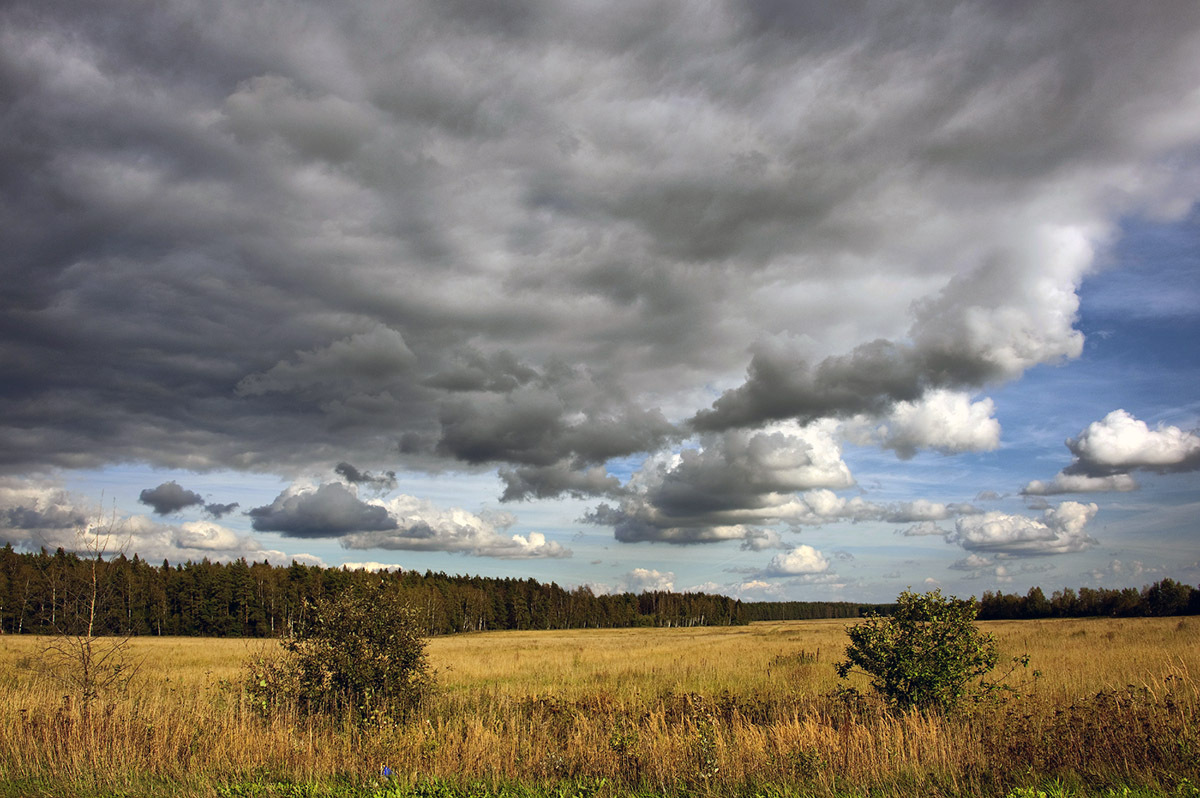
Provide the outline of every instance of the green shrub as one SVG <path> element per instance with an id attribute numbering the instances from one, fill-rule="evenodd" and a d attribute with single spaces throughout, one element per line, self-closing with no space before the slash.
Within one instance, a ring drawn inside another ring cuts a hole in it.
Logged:
<path id="1" fill-rule="evenodd" d="M 248 692 L 256 707 L 268 712 L 290 703 L 301 713 L 348 717 L 363 726 L 404 720 L 413 713 L 432 686 L 434 680 L 425 655 L 425 635 L 416 614 L 395 592 L 382 583 L 373 587 L 351 589 L 312 605 L 308 620 L 281 643 L 283 651 L 277 659 L 257 657 L 249 663 Z"/>
<path id="2" fill-rule="evenodd" d="M 251 706 L 255 712 L 264 717 L 272 716 L 295 707 L 298 694 L 298 683 L 296 669 L 290 658 L 264 648 L 253 652 L 247 658 L 243 665 L 245 690 Z"/>
<path id="3" fill-rule="evenodd" d="M 851 642 L 846 649 L 846 660 L 835 665 L 838 675 L 845 679 L 854 669 L 871 676 L 871 687 L 898 710 L 953 710 L 967 695 L 991 687 L 982 681 L 972 688 L 971 681 L 988 673 L 996 664 L 998 656 L 993 638 L 978 631 L 973 624 L 979 607 L 974 599 L 964 600 L 944 596 L 937 590 L 930 593 L 918 594 L 906 591 L 900 594 L 894 614 L 887 616 L 869 614 L 865 621 L 846 630 Z"/>

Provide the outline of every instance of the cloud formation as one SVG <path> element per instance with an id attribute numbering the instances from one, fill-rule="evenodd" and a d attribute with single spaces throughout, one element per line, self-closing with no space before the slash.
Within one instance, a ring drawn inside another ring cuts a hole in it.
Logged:
<path id="1" fill-rule="evenodd" d="M 1111 474 L 1103 476 L 1091 476 L 1084 474 L 1070 474 L 1061 472 L 1048 482 L 1037 480 L 1030 481 L 1022 488 L 1021 495 L 1042 496 L 1073 493 L 1110 492 L 1127 492 L 1139 489 L 1136 480 L 1128 473 Z"/>
<path id="2" fill-rule="evenodd" d="M 338 538 L 353 532 L 394 530 L 398 525 L 384 507 L 360 501 L 355 492 L 340 483 L 327 483 L 314 488 L 294 486 L 278 495 L 272 504 L 254 508 L 248 511 L 254 530 L 278 532 L 290 537 L 313 538 Z"/>
<path id="3" fill-rule="evenodd" d="M 786 548 L 778 532 L 766 527 L 781 523 L 795 527 L 840 522 L 931 523 L 981 511 L 970 503 L 943 503 L 923 499 L 884 503 L 873 502 L 859 496 L 846 498 L 833 491 L 854 486 L 854 480 L 841 455 L 840 436 L 845 429 L 836 423 L 822 422 L 802 426 L 786 421 L 755 432 L 736 430 L 699 436 L 700 446 L 649 458 L 621 489 L 613 492 L 618 504 L 602 503 L 583 517 L 589 523 L 612 527 L 618 542 L 664 542 L 681 545 L 740 540 L 744 549 Z"/>
<path id="4" fill-rule="evenodd" d="M 628 592 L 638 594 L 646 592 L 672 592 L 675 588 L 675 574 L 671 572 L 662 572 L 653 569 L 635 568 L 624 575 L 619 582 L 618 592 Z"/>
<path id="5" fill-rule="evenodd" d="M 227 503 L 214 503 L 205 504 L 205 512 L 215 518 L 220 518 L 231 513 L 241 505 L 237 502 Z"/>
<path id="6" fill-rule="evenodd" d="M 334 471 L 349 483 L 358 487 L 382 494 L 395 489 L 397 485 L 396 475 L 394 471 L 388 471 L 375 475 L 367 471 L 361 471 L 349 463 L 341 462 L 335 466 Z"/>
<path id="7" fill-rule="evenodd" d="M 52 482 L 37 480 L 23 480 L 0 477 L 0 534 L 6 543 L 17 545 L 27 542 L 32 547 L 51 544 L 73 537 L 98 517 L 100 509 L 83 503 Z"/>
<path id="8" fill-rule="evenodd" d="M 331 540 L 350 550 L 378 549 L 459 553 L 501 559 L 570 558 L 572 551 L 538 532 L 511 533 L 516 517 L 504 512 L 471 513 L 457 508 L 443 509 L 413 496 L 398 496 L 386 502 L 360 500 L 352 488 L 336 482 L 316 486 L 297 484 L 284 491 L 270 504 L 248 511 L 254 529 L 312 541 Z M 47 547 L 80 550 L 86 548 L 82 534 L 91 527 L 112 530 L 107 552 L 126 551 L 150 560 L 168 559 L 174 563 L 205 558 L 227 560 L 241 557 L 287 563 L 292 556 L 262 546 L 258 539 L 209 519 L 166 524 L 143 515 L 114 512 L 102 517 L 99 508 L 49 482 L 0 478 L 0 541 L 27 548 Z M 320 563 L 319 558 L 304 553 L 295 556 L 303 562 Z"/>
<path id="9" fill-rule="evenodd" d="M 613 527 L 617 540 L 624 542 L 657 541 L 682 544 L 740 540 L 761 541 L 764 533 L 758 528 L 781 521 L 798 521 L 812 511 L 795 493 L 816 488 L 843 488 L 854 484 L 849 470 L 841 458 L 841 451 L 832 426 L 783 424 L 758 432 L 732 431 L 700 437 L 702 446 L 649 458 L 624 487 L 619 505 L 601 504 L 584 518 L 589 522 Z"/>
<path id="10" fill-rule="evenodd" d="M 959 517 L 956 521 L 955 530 L 946 536 L 947 542 L 957 544 L 969 551 L 987 555 L 1015 557 L 1063 554 L 1082 551 L 1096 544 L 1096 540 L 1086 533 L 1085 528 L 1098 511 L 1098 505 L 1064 501 L 1056 507 L 1046 509 L 1040 519 L 994 511 L 974 516 Z"/>
<path id="11" fill-rule="evenodd" d="M 949 530 L 944 529 L 931 520 L 923 520 L 908 527 L 902 530 L 898 530 L 898 534 L 908 537 L 935 536 L 945 536 L 950 534 Z"/>
<path id="12" fill-rule="evenodd" d="M 600 4 L 505 7 L 369 0 L 295 15 L 283 0 L 257 5 L 186 0 L 132 15 L 116 0 L 57 6 L 22 0 L 5 7 L 0 66 L 13 111 L 0 139 L 3 194 L 21 198 L 0 221 L 5 248 L 4 358 L 9 375 L 0 391 L 0 467 L 12 472 L 134 462 L 169 468 L 274 470 L 292 476 L 323 462 L 350 461 L 374 470 L 506 467 L 505 499 L 612 492 L 597 470 L 607 459 L 657 451 L 693 431 L 720 434 L 775 421 L 873 416 L 887 421 L 882 443 L 901 454 L 993 448 L 989 405 L 947 399 L 1080 353 L 1076 288 L 1122 215 L 1176 213 L 1197 197 L 1198 174 L 1188 154 L 1200 135 L 1185 97 L 1200 81 L 1195 4 L 1004 8 L 972 5 L 882 13 L 875 2 L 820 15 L 801 5 L 717 3 L 700 15 L 653 1 L 631 16 Z"/>
<path id="13" fill-rule="evenodd" d="M 1075 438 L 1070 439 L 1065 443 L 1075 457 L 1075 462 L 1064 472 L 1069 475 L 1105 476 L 1143 470 L 1162 473 L 1200 470 L 1200 435 L 1193 431 L 1186 431 L 1174 426 L 1161 424 L 1153 429 L 1121 408 L 1108 414 L 1103 420 L 1092 423 Z"/>
<path id="14" fill-rule="evenodd" d="M 769 562 L 763 573 L 764 577 L 784 577 L 816 574 L 828 571 L 830 566 L 828 559 L 820 552 L 808 545 L 802 544 L 787 552 L 776 555 Z"/>
<path id="15" fill-rule="evenodd" d="M 278 532 L 289 537 L 337 540 L 343 548 L 450 552 L 505 559 L 554 558 L 571 556 L 571 550 L 537 532 L 502 535 L 517 519 L 508 513 L 477 514 L 456 508 L 442 509 L 429 502 L 412 496 L 400 495 L 385 501 L 359 499 L 355 487 L 333 482 L 316 486 L 294 485 L 281 493 L 273 503 L 248 511 L 254 530 Z"/>
<path id="16" fill-rule="evenodd" d="M 377 529 L 354 532 L 341 537 L 340 544 L 349 549 L 364 550 L 371 549 L 448 552 L 503 559 L 560 558 L 572 556 L 571 550 L 537 532 L 522 534 L 506 534 L 517 519 L 508 513 L 476 514 L 460 509 L 441 509 L 429 502 L 410 496 L 401 495 L 374 507 L 386 513 L 390 523 Z"/>
<path id="17" fill-rule="evenodd" d="M 139 496 L 139 501 L 149 506 L 159 515 L 169 515 L 191 506 L 204 504 L 204 497 L 194 492 L 183 488 L 173 480 L 159 484 L 156 488 L 142 490 Z"/>
<path id="18" fill-rule="evenodd" d="M 676 2 L 489 4 L 418 0 L 293 1 L 179 0 L 130 12 L 121 0 L 63 3 L 11 0 L 0 11 L 0 75 L 7 111 L 0 135 L 1 228 L 0 474 L 35 476 L 110 467 L 275 475 L 293 487 L 234 504 L 166 481 L 142 494 L 155 516 L 142 537 L 157 551 L 232 553 L 268 535 L 345 547 L 510 558 L 566 557 L 568 548 L 481 506 L 586 499 L 586 518 L 623 542 L 687 544 L 732 541 L 785 569 L 803 567 L 789 533 L 829 525 L 894 525 L 910 538 L 937 534 L 987 558 L 1084 550 L 1092 541 L 1067 502 L 1038 517 L 985 513 L 961 500 L 980 488 L 919 453 L 971 454 L 964 469 L 1012 467 L 1022 443 L 1000 449 L 1000 420 L 1023 426 L 1005 382 L 1081 354 L 1080 287 L 1106 263 L 1129 224 L 1182 219 L 1200 196 L 1200 8 L 1193 2 L 903 5 L 871 0 L 820 11 L 815 4 L 715 0 L 700 15 Z M 1119 410 L 1067 442 L 1074 462 L 1058 475 L 1025 485 L 1027 497 L 1133 489 L 1135 476 L 1200 467 L 1196 432 L 1146 424 Z M 43 492 L 0 505 L 14 539 L 77 526 L 76 506 Z M 414 472 L 439 475 L 438 498 L 395 495 Z M 916 485 L 932 473 L 951 476 L 938 497 Z M 892 455 L 913 461 L 900 477 Z"/>
<path id="19" fill-rule="evenodd" d="M 1141 580 L 1149 580 L 1159 573 L 1161 569 L 1149 568 L 1141 561 L 1124 562 L 1118 559 L 1112 559 L 1106 566 L 1089 571 L 1086 575 L 1096 582 L 1102 584 L 1111 579 L 1128 584 Z"/>
<path id="20" fill-rule="evenodd" d="M 1045 574 L 1054 570 L 1054 565 L 1045 563 L 1035 565 L 1027 561 L 1015 562 L 1010 559 L 999 562 L 992 558 L 974 553 L 951 564 L 948 569 L 967 573 L 966 579 L 987 579 L 1003 584 L 1012 583 L 1017 575 Z"/>
<path id="21" fill-rule="evenodd" d="M 146 515 L 124 513 L 115 508 L 100 508 L 48 481 L 0 479 L 0 540 L 27 549 L 48 548 L 87 553 L 101 551 L 110 556 L 118 553 L 135 554 L 150 562 L 168 560 L 174 564 L 205 559 L 227 561 L 243 558 L 285 565 L 294 559 L 307 564 L 323 564 L 319 558 L 306 553 L 289 554 L 262 546 L 258 540 L 210 520 L 190 521 L 169 525 Z"/>
<path id="22" fill-rule="evenodd" d="M 1153 429 L 1123 409 L 1117 409 L 1106 415 L 1104 419 L 1091 423 L 1075 437 L 1067 440 L 1066 445 L 1074 457 L 1073 462 L 1049 482 L 1033 480 L 1022 489 L 1023 494 L 1036 496 L 1069 493 L 1118 491 L 1125 492 L 1138 489 L 1138 485 L 1130 472 L 1141 470 L 1157 473 L 1174 473 L 1200 470 L 1200 434 L 1169 425 L 1161 424 Z"/>
<path id="23" fill-rule="evenodd" d="M 569 495 L 578 498 L 601 496 L 617 496 L 623 492 L 619 479 L 607 473 L 603 466 L 573 467 L 569 462 L 562 462 L 547 466 L 522 466 L 514 468 L 505 467 L 499 470 L 499 477 L 506 486 L 500 501 L 513 501 L 554 497 Z"/>
<path id="24" fill-rule="evenodd" d="M 901 459 L 910 459 L 922 450 L 932 450 L 946 455 L 971 451 L 992 451 L 1000 445 L 1000 423 L 993 416 L 996 407 L 990 398 L 972 402 L 970 396 L 964 393 L 933 389 L 917 401 L 898 401 L 886 416 L 873 423 L 868 419 L 858 418 L 846 425 L 846 434 L 857 443 L 876 443 L 884 448 L 894 450 Z"/>

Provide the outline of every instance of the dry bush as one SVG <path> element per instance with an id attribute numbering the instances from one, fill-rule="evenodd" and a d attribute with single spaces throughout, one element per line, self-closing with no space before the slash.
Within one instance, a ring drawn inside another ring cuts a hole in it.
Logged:
<path id="1" fill-rule="evenodd" d="M 102 697 L 126 690 L 138 667 L 138 662 L 128 655 L 129 636 L 100 636 L 97 632 L 99 619 L 112 603 L 115 589 L 110 572 L 103 567 L 105 558 L 123 553 L 120 525 L 115 510 L 106 517 L 102 511 L 76 530 L 76 554 L 67 555 L 61 548 L 53 561 L 56 565 L 60 558 L 74 558 L 82 554 L 83 568 L 52 568 L 45 578 L 53 580 L 51 592 L 55 605 L 51 614 L 56 633 L 46 639 L 40 658 L 47 671 L 67 690 L 69 702 L 78 702 L 83 721 L 88 722 L 92 705 Z"/>

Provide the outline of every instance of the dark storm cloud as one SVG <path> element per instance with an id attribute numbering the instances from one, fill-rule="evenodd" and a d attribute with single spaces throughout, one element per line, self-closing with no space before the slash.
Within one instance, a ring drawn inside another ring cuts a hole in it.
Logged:
<path id="1" fill-rule="evenodd" d="M 516 501 L 534 498 L 550 498 L 562 495 L 569 495 L 578 498 L 620 494 L 622 490 L 620 480 L 609 474 L 600 465 L 581 469 L 572 467 L 569 463 L 563 462 L 548 466 L 525 466 L 500 468 L 499 475 L 506 486 L 500 501 Z"/>
<path id="2" fill-rule="evenodd" d="M 280 494 L 272 504 L 248 510 L 254 530 L 279 532 L 290 537 L 313 538 L 338 538 L 352 533 L 394 530 L 398 524 L 384 507 L 363 502 L 350 490 L 340 483 L 326 483 L 314 489 L 290 490 Z"/>
<path id="3" fill-rule="evenodd" d="M 759 543 L 761 539 L 756 529 L 740 526 L 719 526 L 704 521 L 697 523 L 688 519 L 661 519 L 651 512 L 639 512 L 635 509 L 631 511 L 630 506 L 614 507 L 606 503 L 602 503 L 580 518 L 583 522 L 611 528 L 617 541 L 625 543 L 660 542 L 681 545 L 700 544 L 749 539 Z"/>
<path id="4" fill-rule="evenodd" d="M 441 435 L 436 451 L 468 463 L 508 463 L 526 467 L 521 479 L 533 492 L 546 492 L 548 484 L 540 484 L 541 476 L 557 481 L 550 469 L 569 459 L 573 469 L 582 472 L 613 457 L 653 451 L 682 435 L 657 409 L 640 409 L 595 382 L 590 376 L 569 368 L 551 367 L 533 383 L 501 392 L 473 392 L 444 401 L 441 407 Z M 571 478 L 579 485 L 594 480 L 577 475 Z"/>
<path id="5" fill-rule="evenodd" d="M 700 411 L 691 421 L 697 429 L 711 431 L 762 424 L 766 422 L 792 418 L 805 422 L 827 417 L 849 416 L 857 414 L 882 414 L 896 402 L 916 399 L 929 387 L 958 387 L 963 381 L 926 386 L 927 379 L 916 351 L 884 340 L 878 340 L 856 348 L 850 355 L 826 358 L 815 367 L 777 352 L 757 352 L 751 360 L 746 382 L 738 388 L 727 391 L 714 404 L 711 410 Z"/>
<path id="6" fill-rule="evenodd" d="M 159 467 L 301 472 L 344 459 L 370 469 L 503 466 L 506 499 L 614 492 L 603 462 L 676 444 L 689 417 L 696 430 L 719 433 L 775 420 L 884 415 L 937 389 L 973 389 L 1079 353 L 1076 288 L 1121 216 L 1173 213 L 1196 197 L 1194 108 L 1184 100 L 1200 81 L 1200 8 L 1191 2 L 991 5 L 966 3 L 901 9 L 870 2 L 828 10 L 815 3 L 715 3 L 699 15 L 669 2 L 609 5 L 351 0 L 345 3 L 185 1 L 130 10 L 118 0 L 55 4 L 16 0 L 0 10 L 0 90 L 7 99 L 0 146 L 1 239 L 0 356 L 0 469 L 11 472 L 137 462 Z M 752 516 L 776 488 L 747 478 L 706 497 L 703 463 L 661 486 L 662 507 L 681 517 L 705 502 Z M 259 512 L 254 521 L 315 535 L 318 500 L 295 497 L 296 506 Z M 961 445 L 902 430 L 887 444 L 907 457 L 924 445 L 955 452 Z M 335 531 L 384 520 L 343 500 L 348 515 L 327 519 Z"/>
<path id="7" fill-rule="evenodd" d="M 235 502 L 233 503 L 209 503 L 205 505 L 205 512 L 211 516 L 218 519 L 230 513 L 241 505 Z"/>
<path id="8" fill-rule="evenodd" d="M 347 482 L 379 492 L 385 492 L 395 489 L 397 484 L 395 471 L 387 471 L 375 476 L 367 471 L 361 471 L 347 462 L 340 462 L 334 469 L 335 473 L 343 477 Z"/>
<path id="9" fill-rule="evenodd" d="M 139 502 L 150 506 L 156 514 L 163 515 L 172 514 L 191 506 L 201 505 L 205 503 L 204 498 L 199 494 L 183 488 L 173 480 L 161 484 L 154 488 L 142 490 L 139 496 Z"/>
<path id="10" fill-rule="evenodd" d="M 443 370 L 425 379 L 428 386 L 454 392 L 482 391 L 498 393 L 509 393 L 539 376 L 537 371 L 526 364 L 521 363 L 512 353 L 505 351 L 498 352 L 490 356 L 472 349 L 457 354 L 452 361 L 446 364 Z"/>

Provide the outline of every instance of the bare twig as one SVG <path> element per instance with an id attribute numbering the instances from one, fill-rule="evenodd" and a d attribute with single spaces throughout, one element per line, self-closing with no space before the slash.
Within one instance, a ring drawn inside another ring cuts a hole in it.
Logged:
<path id="1" fill-rule="evenodd" d="M 102 509 L 93 520 L 77 530 L 77 550 L 86 558 L 81 569 L 77 563 L 59 575 L 63 580 L 62 613 L 54 612 L 55 636 L 47 643 L 45 652 L 55 674 L 69 687 L 85 718 L 89 716 L 92 705 L 101 695 L 123 691 L 136 673 L 138 665 L 128 658 L 129 632 L 104 638 L 98 636 L 98 620 L 110 598 L 111 587 L 105 557 L 122 554 L 128 542 L 113 546 L 120 527 L 114 507 L 107 519 Z"/>

